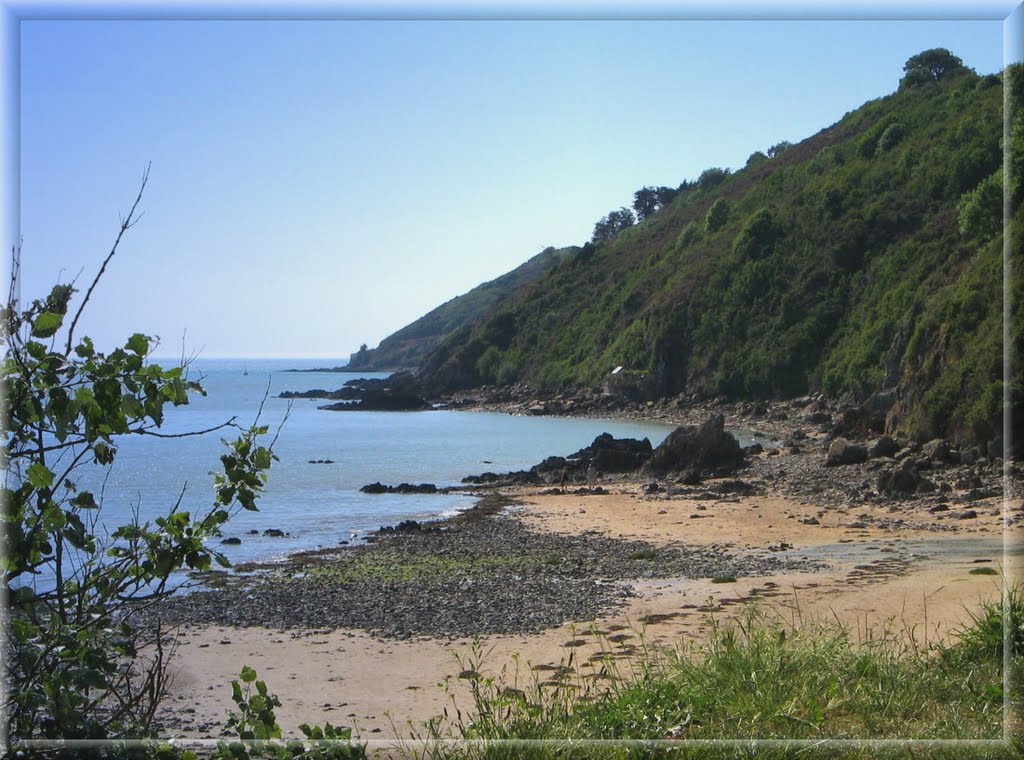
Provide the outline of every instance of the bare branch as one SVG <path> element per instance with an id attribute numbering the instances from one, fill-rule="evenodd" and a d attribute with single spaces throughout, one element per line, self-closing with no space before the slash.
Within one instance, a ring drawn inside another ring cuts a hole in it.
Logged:
<path id="1" fill-rule="evenodd" d="M 232 417 L 227 421 L 216 426 L 202 430 L 173 434 L 155 432 L 147 428 L 140 428 L 131 432 L 135 434 L 145 435 L 160 438 L 182 438 L 199 436 L 229 427 L 237 427 L 236 423 L 237 417 Z"/>
<path id="2" fill-rule="evenodd" d="M 70 354 L 72 348 L 74 331 L 78 321 L 96 286 L 103 275 L 108 264 L 116 253 L 120 242 L 125 232 L 137 222 L 139 218 L 132 219 L 140 202 L 147 183 L 151 164 L 147 164 L 137 196 L 126 218 L 122 220 L 119 232 L 109 253 L 103 262 L 99 271 L 87 291 L 70 325 L 68 332 L 65 354 Z"/>

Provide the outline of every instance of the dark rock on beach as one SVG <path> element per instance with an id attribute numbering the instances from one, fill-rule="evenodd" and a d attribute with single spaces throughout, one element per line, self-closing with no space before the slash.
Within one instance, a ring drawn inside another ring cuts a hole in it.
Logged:
<path id="1" fill-rule="evenodd" d="M 377 533 L 382 535 L 386 534 L 403 533 L 417 532 L 423 530 L 423 525 L 419 522 L 415 520 L 404 520 L 394 526 L 382 526 Z"/>
<path id="2" fill-rule="evenodd" d="M 713 471 L 723 467 L 727 471 L 743 464 L 745 455 L 736 438 L 724 431 L 724 414 L 711 415 L 701 426 L 679 426 L 653 452 L 647 467 L 652 473 L 659 474 L 696 468 Z"/>
<path id="3" fill-rule="evenodd" d="M 462 483 L 480 485 L 536 485 L 559 482 L 563 471 L 567 472 L 571 482 L 583 480 L 591 463 L 599 473 L 627 473 L 637 471 L 650 457 L 653 449 L 649 439 L 617 439 L 606 432 L 595 438 L 589 446 L 566 456 L 551 455 L 527 470 L 499 474 L 488 472 L 463 478 Z"/>
<path id="4" fill-rule="evenodd" d="M 841 437 L 834 440 L 829 446 L 825 466 L 830 467 L 862 463 L 868 460 L 868 450 L 864 445 L 852 443 L 846 439 Z"/>
<path id="5" fill-rule="evenodd" d="M 434 494 L 440 492 L 435 484 L 430 483 L 418 484 L 402 483 L 397 486 L 385 485 L 379 482 L 362 486 L 360 492 L 371 494 Z"/>
<path id="6" fill-rule="evenodd" d="M 868 455 L 870 459 L 883 458 L 893 458 L 899 450 L 899 445 L 891 436 L 884 435 L 879 438 L 871 442 L 868 446 Z"/>

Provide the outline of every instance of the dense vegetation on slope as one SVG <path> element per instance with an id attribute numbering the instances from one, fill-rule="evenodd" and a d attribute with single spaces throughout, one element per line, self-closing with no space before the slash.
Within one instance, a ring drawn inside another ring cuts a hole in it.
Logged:
<path id="1" fill-rule="evenodd" d="M 647 396 L 694 393 L 750 398 L 795 396 L 813 390 L 862 399 L 888 388 L 889 429 L 922 437 L 941 435 L 984 441 L 999 433 L 1002 390 L 1002 233 L 999 210 L 1003 130 L 1003 75 L 980 76 L 960 66 L 938 76 L 904 82 L 897 93 L 869 102 L 807 140 L 766 155 L 756 151 L 740 172 L 708 171 L 655 214 L 604 242 L 592 243 L 489 313 L 485 319 L 454 332 L 426 362 L 422 376 L 440 390 L 525 381 L 547 390 L 602 385 L 616 366 Z M 1019 241 L 1020 193 L 1015 193 L 1009 234 Z M 1012 131 L 1014 145 L 1024 141 L 1020 114 Z M 1017 265 L 1011 291 L 1024 292 Z M 1019 65 L 1006 72 L 1020 89 Z M 1011 165 L 1011 184 L 1021 184 Z M 1019 243 L 1009 248 L 1019 262 Z"/>
<path id="2" fill-rule="evenodd" d="M 422 317 L 384 339 L 376 349 L 367 349 L 364 345 L 358 352 L 351 355 L 347 369 L 365 371 L 391 371 L 418 368 L 426 355 L 448 335 L 458 328 L 478 320 L 509 294 L 542 276 L 553 266 L 574 254 L 578 249 L 574 247 L 558 249 L 549 247 L 515 269 L 441 305 Z"/>

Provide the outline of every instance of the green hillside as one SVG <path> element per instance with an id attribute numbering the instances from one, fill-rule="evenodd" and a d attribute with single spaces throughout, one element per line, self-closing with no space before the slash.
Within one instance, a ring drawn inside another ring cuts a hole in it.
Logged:
<path id="1" fill-rule="evenodd" d="M 558 249 L 549 247 L 513 270 L 441 305 L 422 317 L 384 339 L 376 349 L 363 349 L 351 355 L 347 369 L 363 371 L 392 371 L 418 368 L 427 354 L 432 350 L 448 335 L 458 328 L 481 318 L 507 295 L 546 273 L 551 267 L 576 253 L 578 249 L 574 247 Z"/>
<path id="2" fill-rule="evenodd" d="M 694 183 L 686 183 L 662 209 L 604 241 L 591 243 L 491 311 L 486 318 L 452 333 L 426 361 L 422 377 L 438 391 L 523 380 L 546 390 L 604 386 L 614 368 L 625 368 L 613 379 L 649 397 L 679 394 L 725 395 L 735 398 L 791 397 L 815 390 L 859 400 L 889 388 L 888 429 L 921 437 L 944 435 L 986 441 L 999 432 L 1002 385 L 1002 235 L 999 207 L 1002 178 L 1003 76 L 979 76 L 960 65 L 937 72 L 909 69 L 897 92 L 867 103 L 803 142 L 754 153 L 740 171 L 708 170 Z M 1020 191 L 1013 196 L 1012 256 L 1019 261 Z M 1024 141 L 1020 115 L 1015 120 L 1014 145 Z M 1023 293 L 1017 266 L 1012 291 Z"/>

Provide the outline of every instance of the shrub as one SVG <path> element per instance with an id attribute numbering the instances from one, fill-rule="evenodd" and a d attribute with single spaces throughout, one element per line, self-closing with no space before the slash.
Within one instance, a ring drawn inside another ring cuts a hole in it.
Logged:
<path id="1" fill-rule="evenodd" d="M 699 239 L 701 231 L 700 227 L 696 222 L 690 221 L 683 229 L 679 235 L 677 241 L 677 248 L 682 249 L 687 248 Z"/>
<path id="2" fill-rule="evenodd" d="M 708 190 L 722 183 L 729 175 L 729 170 L 723 168 L 713 167 L 703 171 L 697 181 L 698 187 L 703 190 Z"/>
<path id="3" fill-rule="evenodd" d="M 877 146 L 878 151 L 883 152 L 890 150 L 900 141 L 904 134 L 904 129 L 901 123 L 895 121 L 885 129 L 879 138 Z"/>
<path id="4" fill-rule="evenodd" d="M 783 233 L 772 212 L 767 209 L 761 209 L 749 217 L 740 233 L 735 240 L 733 249 L 738 256 L 748 259 L 758 259 L 770 254 Z"/>
<path id="5" fill-rule="evenodd" d="M 208 570 L 214 562 L 227 567 L 227 559 L 207 546 L 234 510 L 254 510 L 274 455 L 258 441 L 266 427 L 238 428 L 232 421 L 213 429 L 237 428 L 239 437 L 221 457 L 224 472 L 215 475 L 212 505 L 187 512 L 175 501 L 151 524 L 136 518 L 124 525 L 105 525 L 97 518 L 103 507 L 102 491 L 95 493 L 80 479 L 88 467 L 110 468 L 125 436 L 159 436 L 167 406 L 187 405 L 189 392 L 203 392 L 182 367 L 167 369 L 147 362 L 156 340 L 137 332 L 108 354 L 97 351 L 89 337 L 75 338 L 75 326 L 123 235 L 135 222 L 141 190 L 110 252 L 74 314 L 69 309 L 76 289 L 59 283 L 47 296 L 23 308 L 12 295 L 4 310 L 3 329 L 8 348 L 3 367 L 8 402 L 4 419 L 5 482 L 3 491 L 6 551 L 2 561 L 10 629 L 4 654 L 11 685 L 3 706 L 11 739 L 109 739 L 146 737 L 167 684 L 167 658 L 161 631 L 136 624 L 139 598 L 152 602 L 172 592 L 169 581 L 176 569 Z"/>
<path id="6" fill-rule="evenodd" d="M 730 212 L 730 204 L 723 198 L 719 198 L 712 204 L 707 213 L 705 220 L 705 227 L 708 232 L 713 232 L 719 230 L 727 223 Z"/>
<path id="7" fill-rule="evenodd" d="M 976 237 L 985 240 L 992 238 L 1001 231 L 1003 220 L 1003 171 L 999 169 L 980 183 L 975 189 L 965 194 L 958 204 L 958 213 L 959 229 L 962 235 Z"/>

